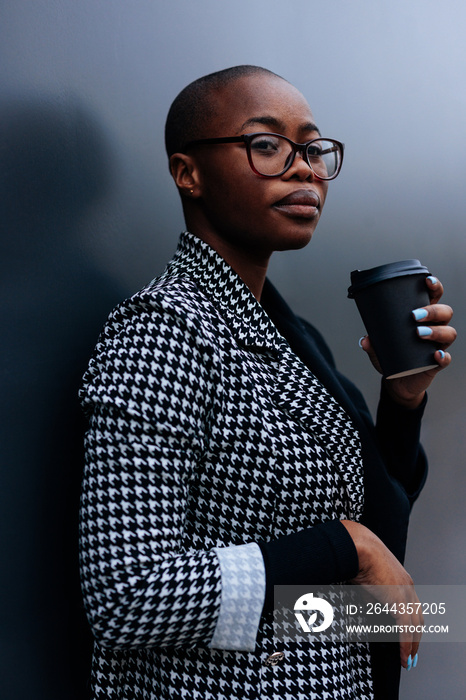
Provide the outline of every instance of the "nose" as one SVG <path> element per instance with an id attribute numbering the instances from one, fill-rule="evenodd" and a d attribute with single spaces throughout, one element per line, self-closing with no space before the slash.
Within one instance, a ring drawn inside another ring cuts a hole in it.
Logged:
<path id="1" fill-rule="evenodd" d="M 307 163 L 305 158 L 304 149 L 300 149 L 300 150 L 296 152 L 294 156 L 293 161 L 289 169 L 284 175 L 291 179 L 293 177 L 299 178 L 300 180 L 304 181 L 309 179 L 314 180 L 315 174 L 311 166 Z"/>

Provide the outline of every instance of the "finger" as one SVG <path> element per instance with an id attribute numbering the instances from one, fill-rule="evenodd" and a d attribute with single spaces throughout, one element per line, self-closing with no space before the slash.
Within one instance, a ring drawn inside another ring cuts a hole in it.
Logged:
<path id="1" fill-rule="evenodd" d="M 422 628 L 424 623 L 424 619 L 421 604 L 416 594 L 416 597 L 411 623 L 414 628 L 412 645 L 411 648 L 411 667 L 414 668 L 417 664 L 417 656 L 422 635 Z M 408 661 L 408 670 L 410 670 L 409 665 Z"/>
<path id="2" fill-rule="evenodd" d="M 402 666 L 408 670 L 412 669 L 413 662 L 418 652 L 422 635 L 420 631 L 422 625 L 419 620 L 412 619 L 404 622 L 405 625 L 410 629 L 414 629 L 413 633 L 404 632 L 400 634 L 400 662 Z"/>
<path id="3" fill-rule="evenodd" d="M 413 660 L 418 651 L 422 635 L 423 618 L 422 614 L 419 616 L 414 616 L 413 620 L 413 624 L 416 630 L 413 635 L 413 642 L 411 652 L 411 656 Z"/>
<path id="4" fill-rule="evenodd" d="M 455 340 L 457 336 L 456 330 L 450 326 L 435 326 L 431 327 L 422 325 L 417 327 L 417 334 L 422 339 L 433 341 L 441 345 L 443 350 L 444 349 L 448 348 Z"/>
<path id="5" fill-rule="evenodd" d="M 360 348 L 361 347 L 365 352 L 369 352 L 372 348 L 369 338 L 366 334 L 360 338 L 358 342 Z"/>
<path id="6" fill-rule="evenodd" d="M 408 670 L 406 671 L 409 671 L 417 667 L 419 655 L 417 648 L 416 651 L 412 651 L 412 652 L 408 657 L 405 666 L 402 662 L 402 666 Z"/>
<path id="7" fill-rule="evenodd" d="M 412 644 L 411 651 L 411 657 L 414 658 L 414 657 L 418 652 L 420 646 L 421 636 L 420 634 L 416 633 L 415 634 L 415 638 Z"/>
<path id="8" fill-rule="evenodd" d="M 433 276 L 427 276 L 426 281 L 430 298 L 432 304 L 436 304 L 442 296 L 444 291 L 443 286 L 437 278 Z"/>
<path id="9" fill-rule="evenodd" d="M 407 669 L 410 668 L 410 659 L 412 660 L 413 656 L 413 652 L 414 644 L 412 635 L 408 632 L 401 632 L 400 635 L 400 662 L 402 667 Z"/>
<path id="10" fill-rule="evenodd" d="M 444 369 L 450 364 L 452 359 L 450 353 L 446 352 L 442 350 L 437 350 L 434 354 L 434 359 L 438 364 L 440 369 Z"/>
<path id="11" fill-rule="evenodd" d="M 434 304 L 412 310 L 413 319 L 417 322 L 442 325 L 448 325 L 453 317 L 453 310 L 450 306 L 443 304 Z"/>
<path id="12" fill-rule="evenodd" d="M 417 633 L 415 633 L 415 638 L 411 646 L 410 653 L 406 660 L 407 665 L 403 667 L 405 667 L 408 671 L 416 667 L 418 658 L 418 654 L 420 645 L 420 635 Z"/>

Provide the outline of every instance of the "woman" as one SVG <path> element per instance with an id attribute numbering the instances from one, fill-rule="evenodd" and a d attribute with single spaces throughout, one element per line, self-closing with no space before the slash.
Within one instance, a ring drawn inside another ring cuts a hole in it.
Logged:
<path id="1" fill-rule="evenodd" d="M 165 273 L 111 313 L 84 379 L 82 402 L 90 417 L 81 517 L 81 568 L 86 608 L 96 641 L 93 665 L 93 698 L 350 698 L 397 697 L 400 664 L 409 669 L 417 657 L 418 640 L 410 636 L 397 645 L 273 645 L 272 604 L 273 585 L 345 582 L 404 586 L 410 600 L 417 600 L 411 579 L 402 565 L 410 506 L 424 484 L 426 465 L 418 440 L 426 387 L 451 358 L 446 349 L 455 338 L 449 307 L 437 303 L 443 290 L 436 278 L 426 280 L 431 298 L 422 322 L 443 349 L 434 354 L 439 369 L 383 383 L 376 427 L 358 390 L 337 372 L 323 339 L 313 327 L 297 318 L 266 279 L 267 264 L 274 250 L 298 249 L 309 243 L 324 206 L 329 181 L 338 175 L 344 150 L 339 141 L 322 138 L 304 96 L 284 79 L 260 67 L 240 66 L 198 79 L 177 96 L 166 121 L 166 142 L 171 171 L 182 200 L 187 229 Z M 361 344 L 376 364 L 368 337 Z M 404 622 L 420 623 L 414 614 Z"/>

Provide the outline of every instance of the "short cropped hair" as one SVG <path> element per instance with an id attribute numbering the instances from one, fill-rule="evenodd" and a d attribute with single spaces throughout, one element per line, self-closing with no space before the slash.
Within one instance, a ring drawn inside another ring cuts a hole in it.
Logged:
<path id="1" fill-rule="evenodd" d="M 212 97 L 215 91 L 224 87 L 242 77 L 258 74 L 267 74 L 282 78 L 269 70 L 261 67 L 250 65 L 240 65 L 209 74 L 198 79 L 191 83 L 180 92 L 171 105 L 167 118 L 165 128 L 165 140 L 166 150 L 169 158 L 173 153 L 182 152 L 184 145 L 188 142 L 201 137 L 212 118 L 213 110 Z"/>

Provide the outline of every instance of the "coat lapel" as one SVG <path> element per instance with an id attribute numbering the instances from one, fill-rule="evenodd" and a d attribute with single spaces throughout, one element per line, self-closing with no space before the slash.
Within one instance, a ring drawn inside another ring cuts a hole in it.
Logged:
<path id="1" fill-rule="evenodd" d="M 173 275 L 187 277 L 205 294 L 217 309 L 238 343 L 244 347 L 278 352 L 283 341 L 269 317 L 239 276 L 223 258 L 205 242 L 188 232 L 183 232 L 175 256 L 169 264 L 164 274 L 168 276 Z"/>
<path id="2" fill-rule="evenodd" d="M 363 426 L 358 412 L 337 377 L 330 358 L 325 357 L 315 338 L 307 331 L 303 324 L 286 303 L 270 282 L 267 279 L 261 300 L 262 305 L 282 336 L 286 339 L 294 352 L 326 388 L 352 419 L 358 429 Z"/>
<path id="3" fill-rule="evenodd" d="M 266 283 L 261 301 L 268 314 L 287 343 L 282 355 L 281 370 L 277 376 L 278 380 L 273 395 L 274 401 L 308 428 L 314 436 L 317 449 L 326 452 L 331 458 L 345 485 L 351 507 L 351 518 L 359 520 L 362 514 L 362 460 L 360 438 L 357 430 L 361 422 L 343 388 L 334 377 L 335 370 L 330 367 L 312 337 L 270 283 Z"/>

